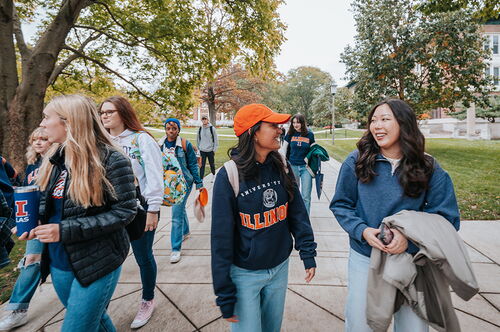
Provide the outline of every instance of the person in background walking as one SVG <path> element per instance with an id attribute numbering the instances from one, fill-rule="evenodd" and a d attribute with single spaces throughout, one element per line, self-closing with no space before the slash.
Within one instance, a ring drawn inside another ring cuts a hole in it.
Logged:
<path id="1" fill-rule="evenodd" d="M 27 241 L 26 246 L 25 255 L 18 265 L 20 272 L 13 289 L 9 303 L 4 309 L 11 312 L 0 322 L 0 331 L 8 331 L 16 327 L 24 325 L 28 322 L 27 310 L 40 280 L 40 264 L 43 248 L 43 244 L 37 239 Z M 26 158 L 28 165 L 26 169 L 23 185 L 27 186 L 35 184 L 41 162 L 43 157 L 51 145 L 43 127 L 39 127 L 32 132 L 29 138 L 29 145 L 27 149 Z"/>
<path id="2" fill-rule="evenodd" d="M 160 209 L 163 197 L 163 170 L 161 152 L 156 141 L 144 128 L 140 122 L 135 111 L 130 103 L 126 98 L 119 96 L 114 96 L 103 101 L 99 111 L 103 125 L 109 132 L 114 142 L 121 146 L 131 162 L 134 173 L 139 185 L 140 191 L 146 202 L 144 208 L 147 213 L 145 232 L 142 237 L 131 242 L 135 259 L 140 269 L 142 288 L 142 299 L 137 313 L 131 325 L 132 330 L 146 325 L 153 313 L 155 307 L 154 300 L 154 290 L 156 286 L 157 267 L 152 248 L 154 240 L 155 231 L 158 225 Z"/>
<path id="3" fill-rule="evenodd" d="M 372 247 L 387 253 L 396 255 L 406 251 L 414 255 L 419 249 L 406 239 L 402 233 L 395 229 L 391 229 L 394 235 L 393 240 L 385 246 L 378 237 L 380 224 L 384 218 L 403 210 L 421 211 L 442 215 L 458 230 L 460 223 L 459 211 L 451 178 L 432 156 L 425 154 L 425 139 L 418 127 L 415 114 L 406 102 L 396 99 L 389 99 L 376 105 L 368 115 L 369 128 L 357 144 L 358 149 L 352 152 L 343 163 L 338 178 L 334 197 L 331 202 L 330 207 L 341 227 L 349 234 L 350 248 L 348 263 L 348 292 L 345 310 L 346 323 L 345 330 L 349 332 L 373 331 L 367 324 L 366 312 L 367 300 L 367 287 Z M 402 305 L 400 309 L 394 316 L 394 332 L 406 331 L 425 332 L 429 330 L 427 323 L 417 316 L 408 305 Z"/>
<path id="4" fill-rule="evenodd" d="M 234 129 L 239 142 L 231 154 L 235 164 L 228 170 L 225 165 L 217 175 L 214 187 L 214 197 L 212 209 L 211 248 L 213 284 L 217 298 L 216 302 L 222 312 L 223 318 L 230 322 L 232 331 L 245 332 L 279 332 L 281 327 L 288 281 L 289 258 L 294 242 L 305 268 L 305 282 L 310 282 L 315 274 L 316 244 L 308 215 L 294 179 L 288 171 L 288 164 L 277 151 L 280 147 L 279 136 L 281 131 L 278 124 L 288 121 L 290 115 L 275 113 L 262 104 L 251 104 L 243 107 L 238 111 L 234 119 Z"/>
<path id="5" fill-rule="evenodd" d="M 165 129 L 166 135 L 160 139 L 159 144 L 162 151 L 166 153 L 172 153 L 178 160 L 187 185 L 187 189 L 183 201 L 179 204 L 172 206 L 172 217 L 171 240 L 172 250 L 170 260 L 172 264 L 179 262 L 181 258 L 181 248 L 183 240 L 187 238 L 190 234 L 189 227 L 189 222 L 186 211 L 186 204 L 193 185 L 195 183 L 197 191 L 203 189 L 203 182 L 200 176 L 196 153 L 192 144 L 187 140 L 179 136 L 181 128 L 180 121 L 174 118 L 170 118 L 165 121 Z"/>
<path id="6" fill-rule="evenodd" d="M 205 168 L 207 157 L 209 162 L 212 175 L 215 175 L 215 166 L 214 157 L 218 147 L 218 136 L 215 128 L 209 121 L 208 117 L 204 115 L 201 119 L 202 119 L 202 126 L 199 128 L 197 138 L 197 145 L 199 150 L 201 154 L 202 162 L 200 170 L 200 177 L 203 179 L 204 175 Z"/>
<path id="7" fill-rule="evenodd" d="M 311 197 L 312 185 L 312 176 L 308 171 L 306 161 L 304 160 L 310 150 L 311 145 L 315 142 L 314 133 L 307 128 L 305 117 L 301 114 L 297 114 L 292 117 L 290 128 L 284 140 L 288 143 L 289 154 L 287 151 L 287 156 L 290 163 L 302 196 L 308 215 L 310 212 Z"/>
<path id="8" fill-rule="evenodd" d="M 45 281 L 49 273 L 58 296 L 66 310 L 61 332 L 74 332 L 117 331 L 106 311 L 120 275 L 121 267 L 129 252 L 129 239 L 125 227 L 135 217 L 137 206 L 133 171 L 129 160 L 112 141 L 101 122 L 96 105 L 88 98 L 78 95 L 54 97 L 44 109 L 41 126 L 45 128 L 49 141 L 53 144 L 43 161 L 36 181 L 42 190 L 39 213 L 41 223 L 29 233 L 22 234 L 20 240 L 36 238 L 45 245 L 41 263 L 41 281 Z"/>

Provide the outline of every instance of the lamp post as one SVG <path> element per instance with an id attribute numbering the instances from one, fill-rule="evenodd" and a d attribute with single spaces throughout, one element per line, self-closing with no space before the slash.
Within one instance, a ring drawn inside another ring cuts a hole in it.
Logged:
<path id="1" fill-rule="evenodd" d="M 332 144 L 335 144 L 335 95 L 337 91 L 337 86 L 335 82 L 332 82 L 331 86 L 332 102 Z"/>

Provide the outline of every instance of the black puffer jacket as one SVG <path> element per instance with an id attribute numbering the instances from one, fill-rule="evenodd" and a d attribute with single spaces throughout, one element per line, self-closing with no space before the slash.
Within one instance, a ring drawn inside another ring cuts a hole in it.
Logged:
<path id="1" fill-rule="evenodd" d="M 60 225 L 60 239 L 68 256 L 72 270 L 78 280 L 83 286 L 87 286 L 116 269 L 123 263 L 129 251 L 129 239 L 125 227 L 133 218 L 136 213 L 137 204 L 133 173 L 129 159 L 121 153 L 109 147 L 101 147 L 101 157 L 106 173 L 106 177 L 114 188 L 116 197 L 107 192 L 105 194 L 105 202 L 104 206 L 85 208 L 72 201 L 66 192 L 69 185 L 70 177 L 66 184 L 63 204 L 62 219 Z M 51 204 L 46 204 L 48 196 L 53 190 L 56 182 L 61 172 L 61 168 L 64 164 L 64 151 L 58 151 L 50 160 L 54 165 L 49 184 L 46 191 L 42 193 L 40 205 L 40 219 L 42 224 L 47 224 L 50 214 Z M 44 282 L 50 271 L 50 258 L 48 254 L 47 245 L 42 256 L 42 282 Z"/>

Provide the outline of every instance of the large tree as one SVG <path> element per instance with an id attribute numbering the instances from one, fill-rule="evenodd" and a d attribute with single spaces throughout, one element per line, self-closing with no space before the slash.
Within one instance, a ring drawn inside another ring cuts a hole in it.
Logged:
<path id="1" fill-rule="evenodd" d="M 203 81 L 213 77 L 218 71 L 228 65 L 236 55 L 256 71 L 264 71 L 271 66 L 273 59 L 282 42 L 283 27 L 275 11 L 281 0 L 256 0 L 248 1 L 214 0 L 22 0 L 0 0 L 0 149 L 17 167 L 24 164 L 22 151 L 27 143 L 27 136 L 39 123 L 48 86 L 54 83 L 62 73 L 71 72 L 72 66 L 96 66 L 133 88 L 137 93 L 161 109 L 175 109 L 186 110 L 192 103 L 192 90 Z M 217 7 L 220 15 L 228 24 L 224 35 L 218 30 L 206 35 L 206 29 L 202 24 L 206 7 Z M 38 23 L 38 33 L 31 43 L 24 38 L 20 24 L 34 20 Z"/>
<path id="2" fill-rule="evenodd" d="M 202 100 L 208 104 L 210 122 L 215 124 L 217 111 L 226 105 L 233 104 L 229 107 L 237 107 L 233 103 L 222 102 L 223 99 L 227 100 L 230 95 L 237 94 L 239 89 L 241 95 L 256 89 L 248 85 L 244 86 L 227 88 L 232 79 L 242 75 L 252 81 L 251 75 L 263 78 L 274 76 L 274 58 L 278 53 L 283 42 L 285 25 L 281 22 L 277 13 L 278 7 L 284 0 L 250 1 L 257 3 L 253 6 L 257 9 L 243 16 L 229 13 L 223 2 L 207 0 L 202 0 L 198 13 L 197 26 L 200 37 L 198 46 L 207 69 L 207 74 L 202 87 Z M 244 12 L 247 5 L 245 1 L 233 1 L 239 11 Z M 236 66 L 229 63 L 240 63 L 241 65 Z M 253 99 L 249 94 L 246 99 Z"/>
<path id="3" fill-rule="evenodd" d="M 208 105 L 211 123 L 215 123 L 215 119 L 211 118 L 219 112 L 228 113 L 237 111 L 238 109 L 247 104 L 260 102 L 262 100 L 261 91 L 264 83 L 261 79 L 254 76 L 240 65 L 234 64 L 220 71 L 218 75 L 203 86 L 200 92 L 200 100 Z"/>
<path id="4" fill-rule="evenodd" d="M 282 93 L 283 102 L 286 106 L 286 111 L 292 114 L 301 113 L 305 116 L 308 123 L 313 123 L 314 115 L 316 109 L 314 109 L 314 101 L 322 95 L 325 91 L 329 91 L 332 80 L 330 74 L 319 69 L 320 68 L 303 66 L 290 70 L 287 74 Z"/>
<path id="5" fill-rule="evenodd" d="M 460 102 L 467 107 L 473 102 L 479 105 L 485 104 L 485 98 L 490 89 L 489 80 L 484 76 L 485 60 L 488 56 L 483 47 L 479 23 L 466 11 L 462 10 L 450 12 L 424 15 L 418 10 L 418 0 L 354 0 L 353 8 L 357 31 L 354 45 L 346 47 L 341 60 L 346 64 L 348 78 L 356 82 L 356 93 L 357 105 L 361 106 L 360 113 L 365 114 L 369 106 L 386 97 L 397 97 L 408 102 L 418 114 L 437 107 L 447 108 L 453 110 L 456 102 Z"/>
<path id="6" fill-rule="evenodd" d="M 486 21 L 489 19 L 495 19 L 500 17 L 500 2 L 497 0 L 429 0 L 423 0 L 419 7 L 419 8 L 423 13 L 428 14 L 439 12 L 448 12 L 463 9 L 467 9 L 471 10 L 475 18 L 479 19 L 481 21 Z"/>

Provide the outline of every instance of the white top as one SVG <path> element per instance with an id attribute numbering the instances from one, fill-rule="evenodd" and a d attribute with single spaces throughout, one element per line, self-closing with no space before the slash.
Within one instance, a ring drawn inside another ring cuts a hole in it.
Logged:
<path id="1" fill-rule="evenodd" d="M 400 163 L 400 160 L 402 159 L 395 159 L 387 157 L 384 154 L 384 158 L 386 158 L 391 164 L 391 175 L 394 175 L 395 170 L 396 170 Z"/>
<path id="2" fill-rule="evenodd" d="M 117 136 L 111 136 L 114 141 L 122 147 L 126 155 L 130 158 L 134 174 L 138 180 L 141 193 L 144 197 L 148 205 L 148 211 L 159 211 L 163 198 L 163 169 L 161 152 L 157 142 L 147 133 L 140 133 L 138 139 L 138 144 L 141 157 L 144 162 L 144 167 L 140 164 L 135 155 L 131 154 L 132 147 L 132 141 L 136 135 L 136 132 L 127 129 Z"/>

